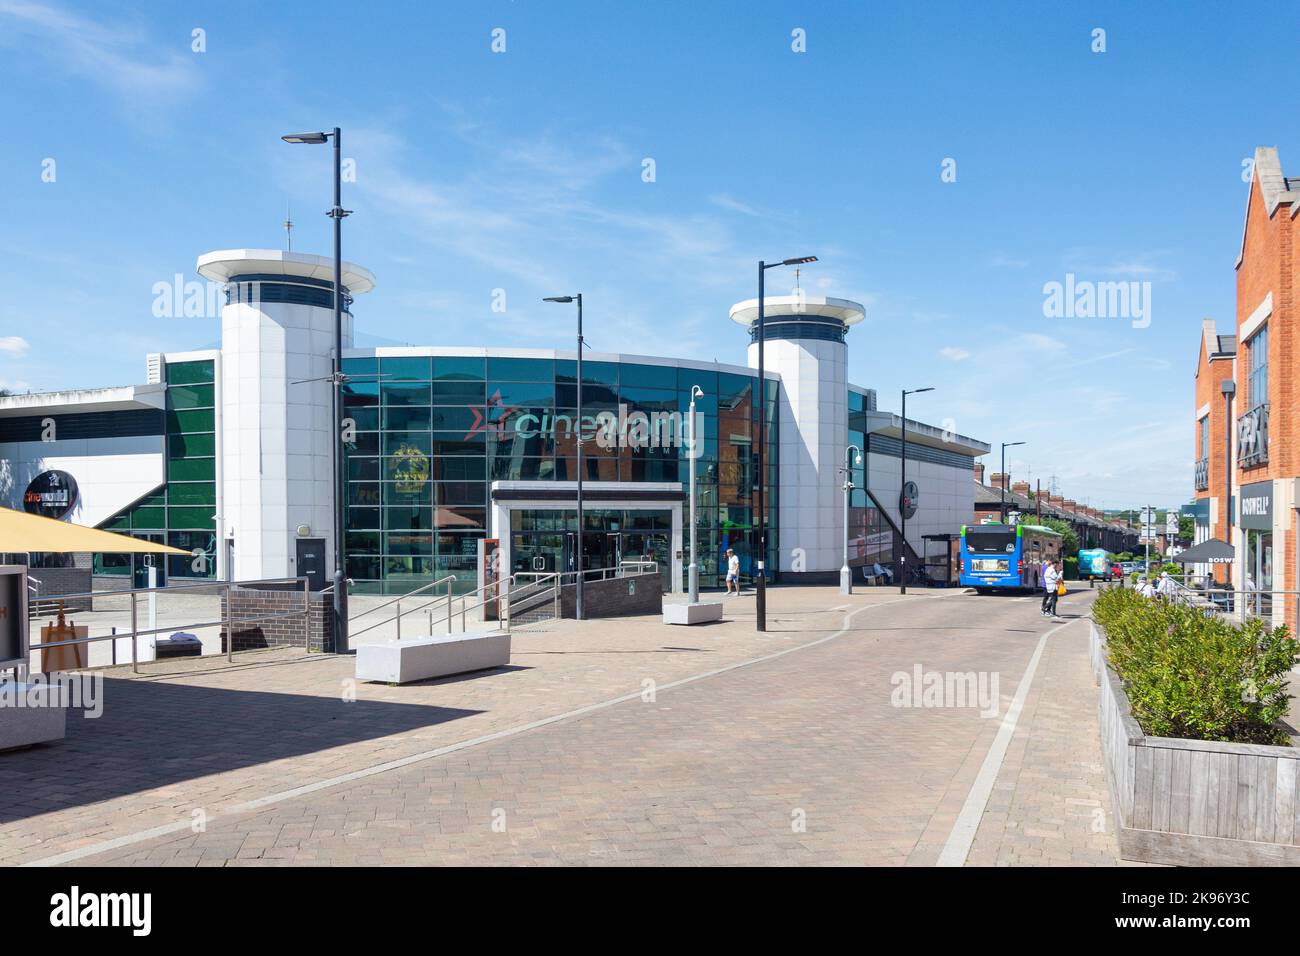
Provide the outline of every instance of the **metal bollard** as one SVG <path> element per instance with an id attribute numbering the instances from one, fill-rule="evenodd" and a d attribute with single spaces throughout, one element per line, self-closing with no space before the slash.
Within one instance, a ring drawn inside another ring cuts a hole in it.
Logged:
<path id="1" fill-rule="evenodd" d="M 137 634 L 138 630 L 137 617 L 136 596 L 134 590 L 131 593 L 131 618 L 132 640 L 132 665 L 134 673 L 139 673 L 138 662 L 138 652 L 137 647 L 138 639 Z"/>

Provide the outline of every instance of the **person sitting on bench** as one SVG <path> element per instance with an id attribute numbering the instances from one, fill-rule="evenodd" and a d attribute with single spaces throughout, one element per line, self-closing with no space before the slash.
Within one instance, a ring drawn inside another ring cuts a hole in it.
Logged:
<path id="1" fill-rule="evenodd" d="M 873 584 L 878 584 L 882 583 L 882 579 L 888 578 L 888 583 L 893 583 L 893 571 L 882 567 L 878 561 L 872 564 L 871 572 L 867 572 L 864 566 L 864 577 L 867 582 Z"/>

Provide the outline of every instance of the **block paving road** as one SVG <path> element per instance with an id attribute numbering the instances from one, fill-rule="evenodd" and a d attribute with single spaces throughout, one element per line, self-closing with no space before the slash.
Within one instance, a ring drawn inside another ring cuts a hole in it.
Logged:
<path id="1" fill-rule="evenodd" d="M 170 766 L 164 741 L 143 768 L 118 766 L 99 779 L 105 800 L 70 795 L 74 763 L 53 783 L 0 797 L 0 849 L 11 862 L 59 861 L 70 850 L 84 864 L 204 865 L 367 864 L 934 864 L 941 854 L 1042 635 L 1050 634 L 966 860 L 969 864 L 1112 864 L 1117 861 L 1096 727 L 1096 692 L 1087 664 L 1087 590 L 1061 602 L 1066 625 L 1039 617 L 1036 600 L 945 592 L 898 593 L 882 587 L 842 598 L 833 588 L 773 589 L 769 633 L 754 632 L 752 598 L 729 599 L 724 626 L 667 630 L 647 619 L 551 625 L 554 630 L 516 636 L 515 670 L 399 688 L 360 684 L 355 703 L 336 700 L 350 662 L 333 658 L 278 662 L 166 679 L 109 682 L 139 711 L 119 717 L 119 732 L 138 732 L 146 720 L 203 721 L 206 713 L 229 723 L 205 772 L 202 753 L 182 752 Z M 896 707 L 891 677 L 923 671 L 997 674 L 998 717 L 981 717 L 978 706 Z M 306 723 L 328 714 L 335 725 L 326 739 Z M 196 807 L 211 815 L 202 833 L 186 827 Z M 57 748 L 27 751 L 33 773 Z M 126 756 L 75 747 L 73 752 L 101 761 Z M 145 787 L 151 770 L 169 777 L 165 787 Z M 534 728 L 528 723 L 593 708 Z M 0 783 L 14 770 L 0 758 Z M 160 824 L 181 829 L 149 837 Z"/>

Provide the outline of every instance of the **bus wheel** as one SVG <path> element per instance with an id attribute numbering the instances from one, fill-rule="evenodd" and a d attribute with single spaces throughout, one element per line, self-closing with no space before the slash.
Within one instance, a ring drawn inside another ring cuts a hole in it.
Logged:
<path id="1" fill-rule="evenodd" d="M 980 595 L 987 595 L 990 593 L 990 589 L 981 587 L 976 587 L 976 593 Z"/>

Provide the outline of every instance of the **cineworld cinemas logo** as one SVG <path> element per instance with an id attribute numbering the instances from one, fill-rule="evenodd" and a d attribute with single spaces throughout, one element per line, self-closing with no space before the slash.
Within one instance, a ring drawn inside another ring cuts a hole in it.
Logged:
<path id="1" fill-rule="evenodd" d="M 493 432 L 502 440 L 513 434 L 521 438 L 547 436 L 556 438 L 577 436 L 580 442 L 592 442 L 602 449 L 686 448 L 689 458 L 698 458 L 703 443 L 698 440 L 692 448 L 690 438 L 689 415 L 677 410 L 652 412 L 628 411 L 628 405 L 620 403 L 618 412 L 606 411 L 580 417 L 558 414 L 523 412 L 515 407 L 505 407 L 495 421 L 488 421 L 482 409 L 473 409 L 475 419 L 465 439 L 479 432 Z M 697 411 L 695 425 L 696 438 L 703 435 L 703 414 Z"/>

